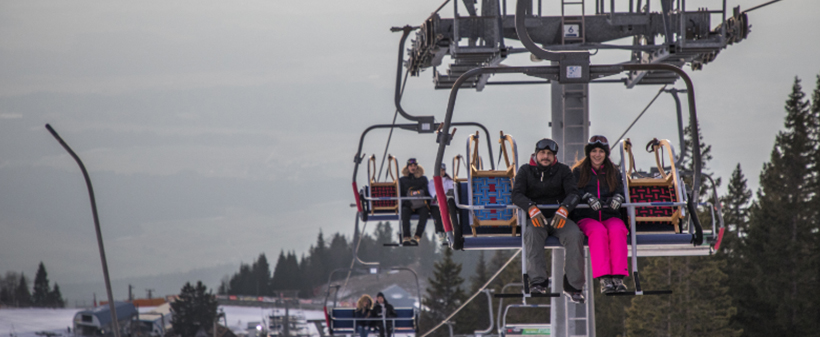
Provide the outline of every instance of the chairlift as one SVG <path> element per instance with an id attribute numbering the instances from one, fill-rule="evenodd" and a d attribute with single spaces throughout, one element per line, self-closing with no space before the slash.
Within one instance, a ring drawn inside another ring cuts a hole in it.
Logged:
<path id="1" fill-rule="evenodd" d="M 331 272 L 329 276 L 323 309 L 328 330 L 331 336 L 345 336 L 355 334 L 357 322 L 365 321 L 370 322 L 381 322 L 383 327 L 387 328 L 387 321 L 392 322 L 392 329 L 388 337 L 398 333 L 414 336 L 418 329 L 419 316 L 419 312 L 418 308 L 412 307 L 394 307 L 397 317 L 368 318 L 356 318 L 354 314 L 355 307 L 337 307 L 338 290 L 341 286 L 332 284 L 333 273 L 346 271 L 363 270 L 354 268 L 338 268 Z M 416 279 L 418 300 L 421 305 L 421 296 L 417 273 L 409 268 L 399 267 L 390 269 L 394 271 L 408 271 L 412 272 Z M 331 289 L 337 289 L 334 293 L 334 299 L 332 307 L 328 308 L 328 301 Z M 379 268 L 371 266 L 364 271 L 378 276 Z"/>
<path id="2" fill-rule="evenodd" d="M 367 170 L 368 182 L 360 189 L 357 182 L 359 166 L 366 156 L 362 152 L 365 137 L 370 131 L 378 129 L 387 129 L 391 128 L 421 133 L 419 124 L 378 124 L 369 127 L 362 133 L 358 146 L 358 150 L 354 158 L 353 182 L 352 182 L 358 215 L 362 221 L 400 221 L 402 212 L 401 205 L 402 201 L 414 199 L 432 200 L 432 197 L 409 197 L 400 195 L 399 170 L 398 159 L 392 155 L 388 155 L 388 164 L 387 171 L 384 176 L 385 180 L 380 182 L 379 175 L 376 171 L 376 155 L 368 156 Z M 476 127 L 483 130 L 485 134 L 489 135 L 486 127 L 479 123 L 473 122 L 452 123 L 453 126 L 465 126 Z M 488 144 L 487 151 L 491 159 L 493 155 L 492 146 Z M 397 243 L 385 243 L 385 246 L 402 246 Z M 439 129 L 442 123 L 434 123 L 432 127 Z M 398 239 L 402 238 L 401 226 L 399 226 Z M 410 220 L 417 220 L 418 216 L 413 214 Z M 490 165 L 493 170 L 494 166 L 491 160 Z"/>

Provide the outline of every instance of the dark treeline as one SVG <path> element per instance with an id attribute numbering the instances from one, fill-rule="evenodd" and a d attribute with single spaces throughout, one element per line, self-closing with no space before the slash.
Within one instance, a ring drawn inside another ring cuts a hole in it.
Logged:
<path id="1" fill-rule="evenodd" d="M 318 234 L 316 242 L 309 248 L 308 253 L 298 257 L 295 252 L 281 251 L 274 265 L 269 262 L 265 254 L 261 254 L 252 264 L 242 264 L 238 272 L 222 281 L 218 290 L 219 294 L 271 296 L 276 295 L 283 291 L 298 291 L 300 297 L 312 297 L 324 290 L 318 288 L 326 284 L 333 270 L 350 268 L 354 250 L 358 247 L 358 256 L 361 260 L 369 262 L 379 262 L 381 268 L 386 269 L 391 267 L 418 264 L 417 270 L 420 276 L 428 276 L 440 254 L 438 249 L 428 237 L 423 237 L 418 248 L 395 248 L 382 246 L 386 243 L 395 242 L 396 238 L 392 225 L 388 222 L 379 222 L 372 234 L 363 233 L 359 244 L 358 236 L 349 238 L 339 233 L 332 234 L 328 243 L 322 231 Z M 334 280 L 346 277 L 348 272 L 339 271 L 333 274 Z M 459 259 L 469 267 L 474 268 L 475 262 Z M 356 270 L 354 275 L 364 271 Z"/>
<path id="2" fill-rule="evenodd" d="M 59 285 L 55 281 L 54 288 L 50 287 L 46 269 L 41 261 L 35 276 L 32 292 L 29 289 L 29 281 L 23 273 L 7 272 L 4 278 L 0 278 L 0 306 L 19 307 L 62 308 L 66 305 L 62 297 Z"/>

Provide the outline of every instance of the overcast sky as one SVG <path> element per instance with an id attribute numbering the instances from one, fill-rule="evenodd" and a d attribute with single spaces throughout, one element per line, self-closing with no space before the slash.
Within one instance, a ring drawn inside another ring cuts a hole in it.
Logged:
<path id="1" fill-rule="evenodd" d="M 170 273 L 250 261 L 263 252 L 274 262 L 280 250 L 305 252 L 319 232 L 352 234 L 354 214 L 350 181 L 358 137 L 368 125 L 391 122 L 398 33 L 390 33 L 390 26 L 419 25 L 441 2 L 437 0 L 275 1 L 142 1 L 138 2 L 60 1 L 0 1 L 0 271 L 22 271 L 32 278 L 40 260 L 46 264 L 51 280 L 63 283 L 99 281 L 101 274 L 87 192 L 78 167 L 43 126 L 49 122 L 85 161 L 94 185 L 112 279 Z M 692 72 L 705 142 L 712 144 L 715 158 L 708 167 L 726 179 L 740 162 L 752 188 L 757 188 L 757 176 L 783 123 L 783 107 L 795 75 L 803 79 L 806 91 L 813 89 L 820 66 L 816 18 L 820 1 L 789 0 L 749 13 L 753 29 L 748 39 L 721 52 L 703 71 Z M 479 93 L 465 90 L 460 94 L 455 119 L 481 121 L 495 134 L 499 129 L 516 137 L 524 157 L 537 139 L 549 136 L 549 89 L 545 86 L 494 87 Z M 591 134 L 606 134 L 614 141 L 660 88 L 642 87 L 630 90 L 619 84 L 595 84 L 590 87 Z M 639 145 L 654 137 L 677 140 L 673 99 L 664 93 L 628 135 Z M 448 91 L 434 91 L 431 69 L 408 81 L 403 107 L 412 114 L 444 116 Z M 389 151 L 403 161 L 412 156 L 431 167 L 436 145 L 432 137 L 409 134 L 396 133 Z M 381 156 L 387 133 L 372 132 L 363 152 Z M 459 130 L 446 158 L 463 152 L 467 128 Z M 592 63 L 625 62 L 626 52 L 600 53 Z M 728 7 L 750 8 L 764 0 L 728 0 Z M 721 1 L 689 1 L 687 6 L 719 9 Z M 531 64 L 525 55 L 509 59 L 505 64 Z M 639 166 L 648 167 L 652 157 L 638 151 Z"/>

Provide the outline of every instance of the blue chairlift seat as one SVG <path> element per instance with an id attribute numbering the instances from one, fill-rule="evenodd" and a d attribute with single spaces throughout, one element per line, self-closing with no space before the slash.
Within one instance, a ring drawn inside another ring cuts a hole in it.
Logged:
<path id="1" fill-rule="evenodd" d="M 518 225 L 517 216 L 517 209 L 510 209 L 506 206 L 512 204 L 511 195 L 514 180 L 517 169 L 517 149 L 513 137 L 502 132 L 499 141 L 501 145 L 501 152 L 504 156 L 507 170 L 483 170 L 478 152 L 478 132 L 474 135 L 470 135 L 467 145 L 469 172 L 467 180 L 468 194 L 467 205 L 472 206 L 483 206 L 483 209 L 470 209 L 469 214 L 470 229 L 474 237 L 488 233 L 479 230 L 487 227 L 503 229 L 512 236 L 516 235 Z M 514 155 L 512 162 L 504 142 L 509 143 Z"/>
<path id="2" fill-rule="evenodd" d="M 331 308 L 329 331 L 331 335 L 343 335 L 355 333 L 354 314 L 355 308 Z M 390 319 L 394 321 L 394 333 L 413 334 L 416 332 L 416 316 L 414 308 L 395 308 L 397 317 Z"/>

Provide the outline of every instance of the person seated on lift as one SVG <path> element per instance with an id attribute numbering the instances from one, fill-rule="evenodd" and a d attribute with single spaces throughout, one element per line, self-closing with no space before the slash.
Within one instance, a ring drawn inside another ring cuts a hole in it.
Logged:
<path id="1" fill-rule="evenodd" d="M 411 200 L 403 200 L 401 205 L 402 209 L 401 217 L 402 225 L 402 245 L 407 246 L 417 246 L 423 234 L 430 212 L 429 207 L 426 200 L 418 199 Z M 410 158 L 402 170 L 402 176 L 399 181 L 400 187 L 400 192 L 403 197 L 429 197 L 428 184 L 428 179 L 424 175 L 424 169 L 420 166 L 415 158 Z M 419 218 L 415 234 L 411 239 L 410 234 L 410 218 L 412 214 L 418 214 Z"/>
<path id="2" fill-rule="evenodd" d="M 621 205 L 625 201 L 623 194 L 624 188 L 621 172 L 610 159 L 610 149 L 607 138 L 600 135 L 592 136 L 585 148 L 586 157 L 573 166 L 573 174 L 578 181 L 578 187 L 582 194 L 582 201 L 586 202 L 590 207 L 586 209 L 577 209 L 573 211 L 572 218 L 576 220 L 579 227 L 589 238 L 589 246 L 593 277 L 599 279 L 602 293 L 626 292 L 627 289 L 623 282 L 623 278 L 628 274 L 627 251 L 627 239 L 628 229 L 623 221 L 619 210 Z M 603 208 L 604 203 L 609 208 Z"/>
<path id="3" fill-rule="evenodd" d="M 557 162 L 558 145 L 553 140 L 545 138 L 536 143 L 534 158 L 528 165 L 522 165 L 517 173 L 512 192 L 512 199 L 514 204 L 527 212 L 529 218 L 523 240 L 526 248 L 527 270 L 531 293 L 548 293 L 547 264 L 544 248 L 546 238 L 551 235 L 557 237 L 565 250 L 565 264 L 563 282 L 563 289 L 568 298 L 575 303 L 584 303 L 585 299 L 582 290 L 585 283 L 584 268 L 584 235 L 573 220 L 568 219 L 569 212 L 573 210 L 580 200 L 577 182 L 568 166 Z M 545 204 L 560 204 L 559 209 L 540 209 L 536 206 Z"/>
<path id="4" fill-rule="evenodd" d="M 394 318 L 398 316 L 394 308 L 385 298 L 383 293 L 379 292 L 376 297 L 376 301 L 373 305 L 372 311 L 372 317 L 382 319 L 382 321 L 373 321 L 373 325 L 379 333 L 379 337 L 385 337 L 387 334 L 392 336 L 393 322 L 390 318 Z"/>

